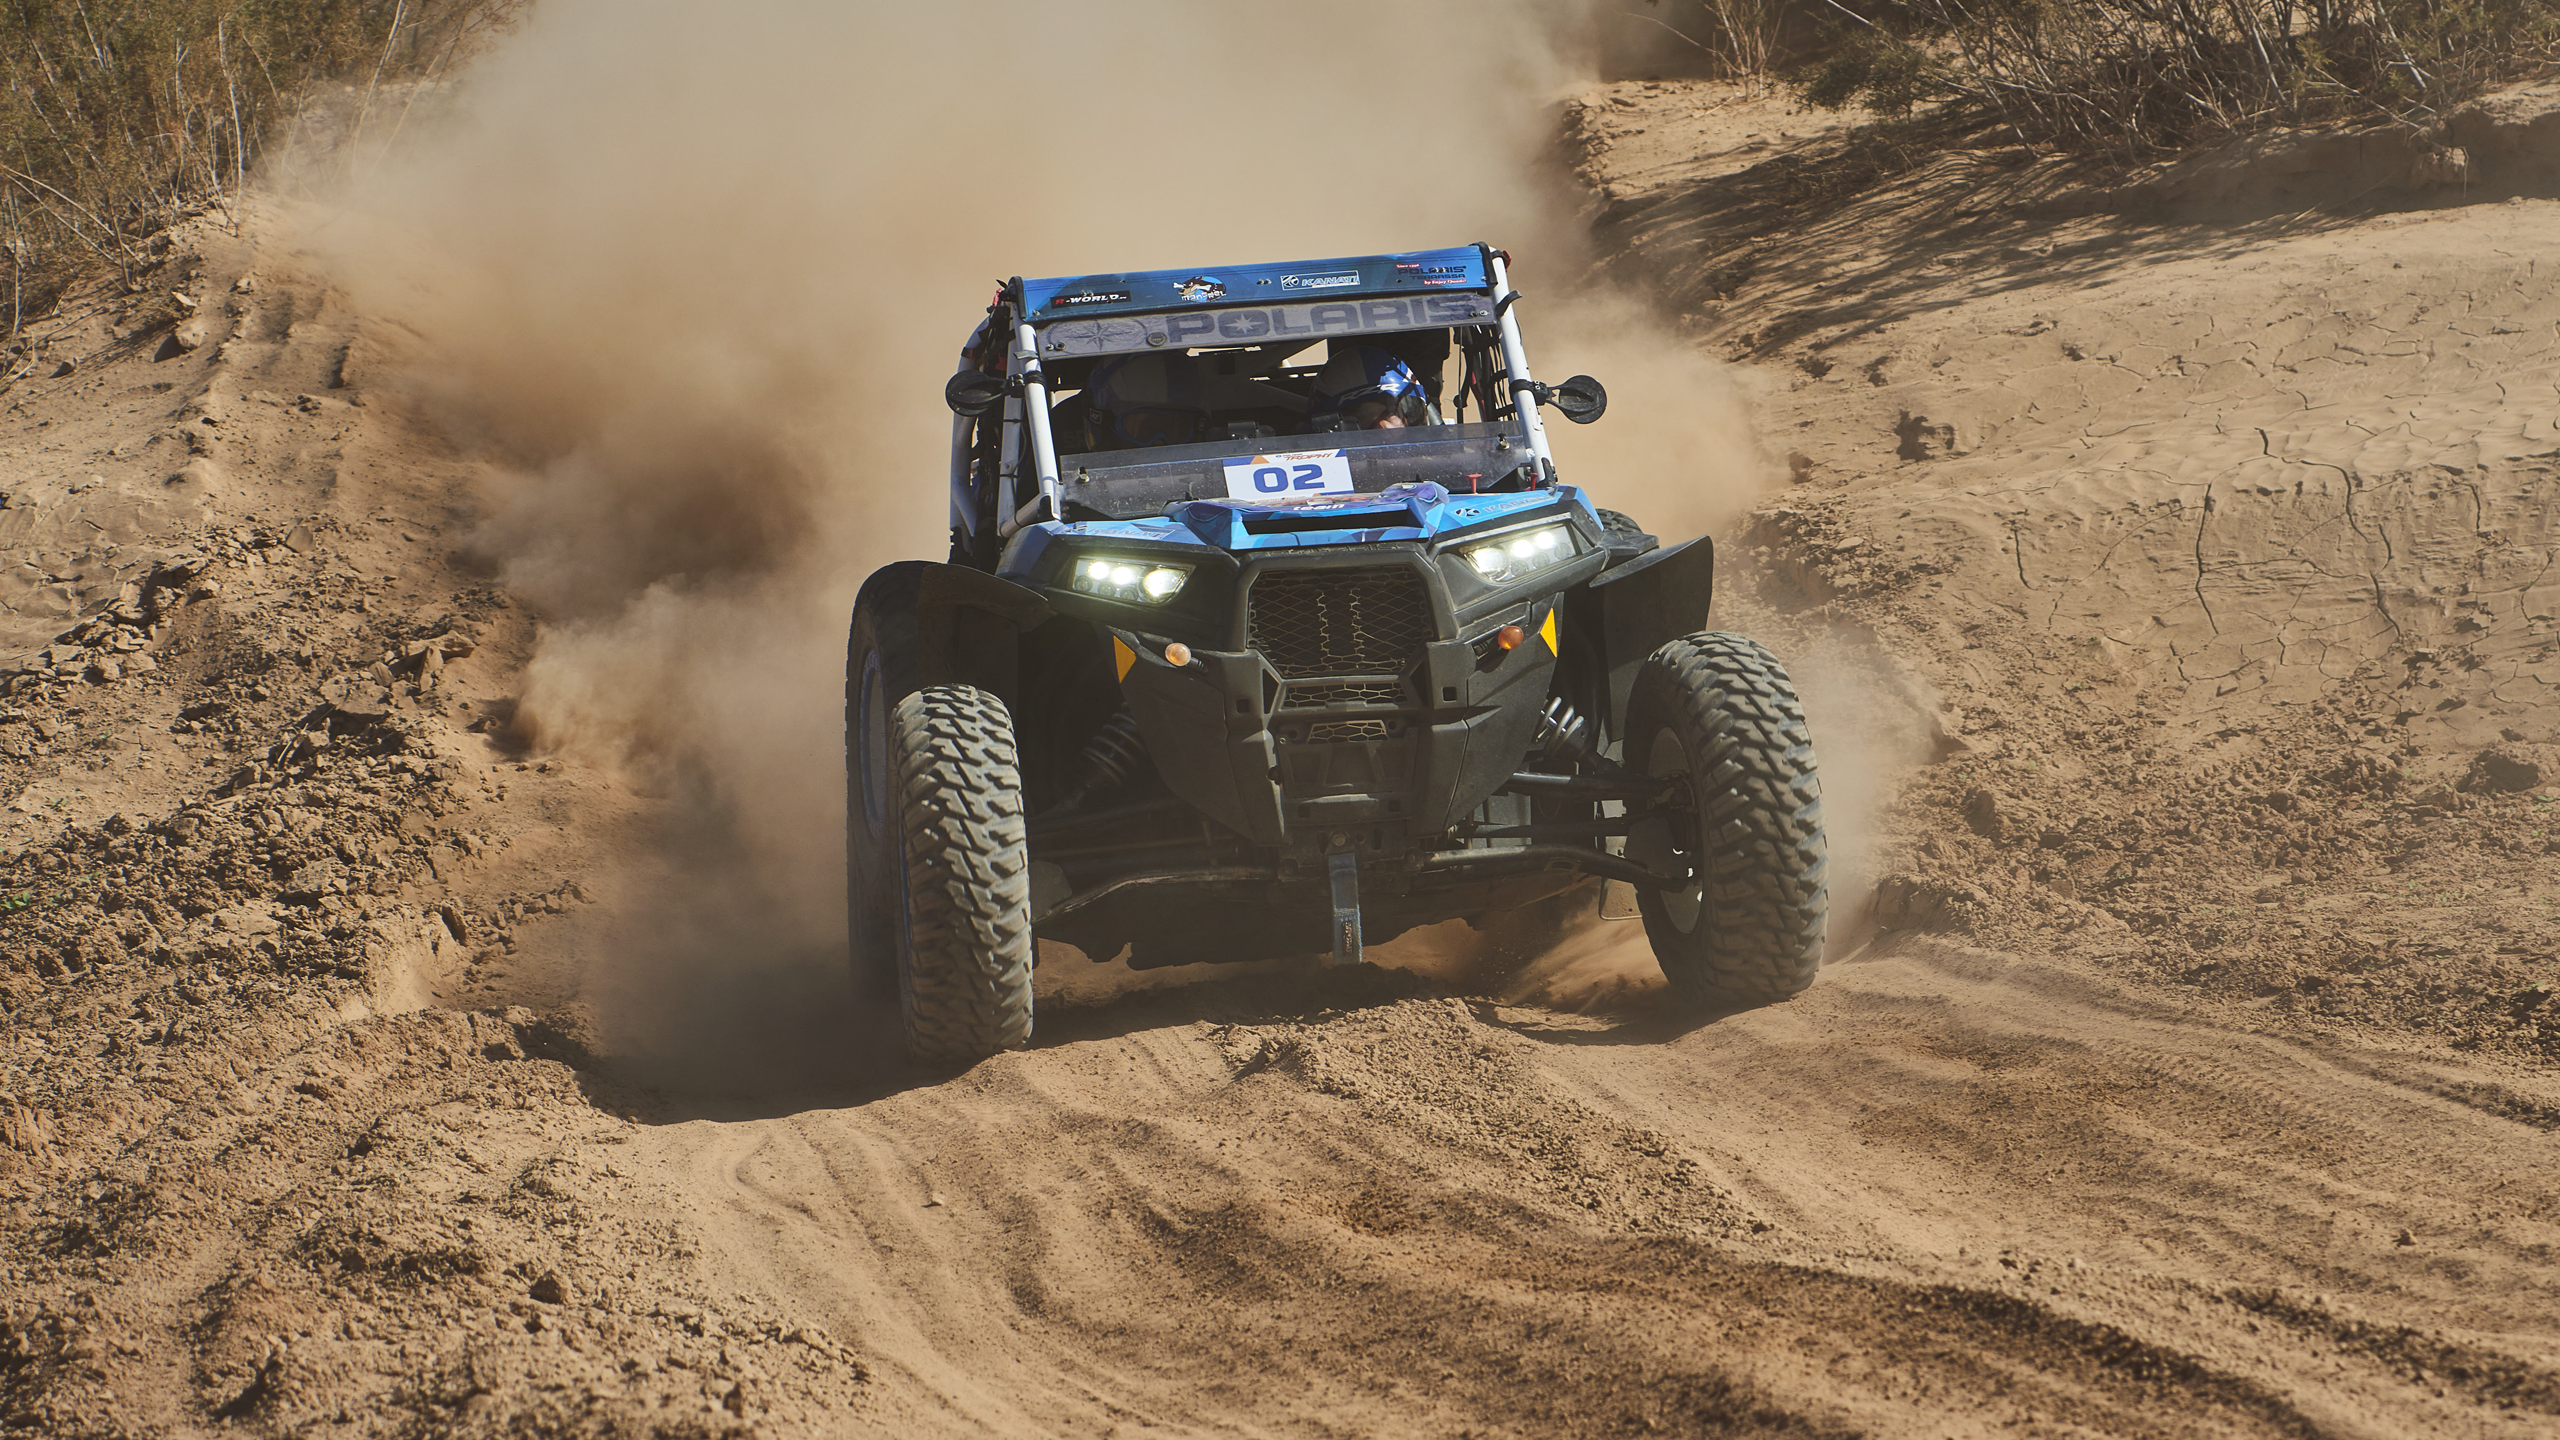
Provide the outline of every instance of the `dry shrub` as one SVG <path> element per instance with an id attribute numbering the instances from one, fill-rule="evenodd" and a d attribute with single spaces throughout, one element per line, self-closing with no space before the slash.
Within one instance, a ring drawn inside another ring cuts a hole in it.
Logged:
<path id="1" fill-rule="evenodd" d="M 1668 0 L 1646 0 L 1647 11 L 1619 10 L 1621 20 L 1652 26 L 1699 52 L 1715 75 L 1754 87 L 1767 82 L 1783 48 L 1789 13 L 1785 0 Z"/>
<path id="2" fill-rule="evenodd" d="M 1841 8 L 1857 25 L 1805 82 L 1806 99 L 1833 109 L 1856 101 L 1881 114 L 1903 114 L 1922 101 L 1949 101 L 2006 119 L 2024 139 L 2135 158 L 2272 126 L 2378 116 L 2423 124 L 2495 83 L 2546 70 L 2560 54 L 2560 0 L 1896 0 Z"/>
<path id="3" fill-rule="evenodd" d="M 196 202 L 240 188 L 271 138 L 301 112 L 315 84 L 343 79 L 363 87 L 358 111 L 384 81 L 435 76 L 513 22 L 526 0 L 0 0 L 0 258 L 7 266 L 0 318 L 8 335 L 46 309 L 76 274 L 133 265 L 140 242 Z"/>

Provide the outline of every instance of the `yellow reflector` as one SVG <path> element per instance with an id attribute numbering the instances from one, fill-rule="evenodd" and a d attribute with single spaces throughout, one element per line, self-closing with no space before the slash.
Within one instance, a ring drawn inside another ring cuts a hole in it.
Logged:
<path id="1" fill-rule="evenodd" d="M 1136 653 L 1126 642 L 1115 636 L 1113 640 L 1113 646 L 1117 678 L 1123 681 L 1134 664 Z"/>
<path id="2" fill-rule="evenodd" d="M 1556 612 L 1551 607 L 1538 631 L 1552 654 L 1561 655 L 1557 642 Z"/>

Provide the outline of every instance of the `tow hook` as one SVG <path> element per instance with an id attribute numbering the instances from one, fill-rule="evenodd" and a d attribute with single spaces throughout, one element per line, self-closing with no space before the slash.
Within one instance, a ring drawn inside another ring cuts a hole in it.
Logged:
<path id="1" fill-rule="evenodd" d="M 1363 950 L 1359 896 L 1358 857 L 1354 849 L 1335 850 L 1328 858 L 1333 913 L 1332 950 L 1328 963 L 1337 967 L 1361 963 Z"/>

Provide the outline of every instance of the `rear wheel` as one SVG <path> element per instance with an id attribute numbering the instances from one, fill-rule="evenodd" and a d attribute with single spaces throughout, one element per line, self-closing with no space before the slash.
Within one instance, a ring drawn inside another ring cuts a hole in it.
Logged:
<path id="1" fill-rule="evenodd" d="M 1014 730 L 1009 712 L 996 696 L 971 686 L 925 687 L 895 704 L 889 761 L 897 778 L 904 903 L 897 954 L 901 1008 L 910 1054 L 925 1063 L 963 1065 L 1029 1042 L 1032 1031 L 1033 930 L 1030 913 L 1027 832 Z"/>
<path id="2" fill-rule="evenodd" d="M 1646 775 L 1684 778 L 1679 801 L 1643 814 L 1628 836 L 1626 855 L 1659 872 L 1690 872 L 1691 883 L 1680 889 L 1639 888 L 1638 902 L 1655 957 L 1674 990 L 1705 1002 L 1739 1009 L 1789 998 L 1811 984 L 1822 957 L 1827 917 L 1826 849 L 1815 760 L 1803 712 L 1784 667 L 1761 644 L 1733 634 L 1700 633 L 1669 642 L 1646 659 L 1633 685 L 1624 763 Z"/>

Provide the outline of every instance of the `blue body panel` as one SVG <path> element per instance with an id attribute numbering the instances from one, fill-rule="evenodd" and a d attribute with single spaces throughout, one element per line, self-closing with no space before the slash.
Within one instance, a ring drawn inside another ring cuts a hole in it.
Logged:
<path id="1" fill-rule="evenodd" d="M 1447 291 L 1485 291 L 1491 286 L 1490 268 L 1481 249 L 1472 246 L 1407 253 L 1197 269 L 1030 279 L 1022 281 L 1025 316 L 1037 325 L 1072 318 L 1239 305 L 1265 305 Z"/>
<path id="2" fill-rule="evenodd" d="M 1030 574 L 1050 542 L 1061 539 L 1092 540 L 1128 539 L 1218 549 L 1233 553 L 1399 541 L 1428 541 L 1446 533 L 1565 505 L 1577 506 L 1597 521 L 1597 513 L 1586 494 L 1572 486 L 1476 495 L 1452 494 L 1437 484 L 1421 483 L 1346 498 L 1342 502 L 1263 506 L 1231 501 L 1193 500 L 1175 504 L 1165 518 L 1079 522 L 1041 522 L 1025 528 L 1006 554 L 1000 573 L 1013 576 Z M 1375 527 L 1347 528 L 1340 523 L 1345 516 L 1375 514 Z M 1325 528 L 1283 529 L 1292 519 L 1325 520 Z"/>

